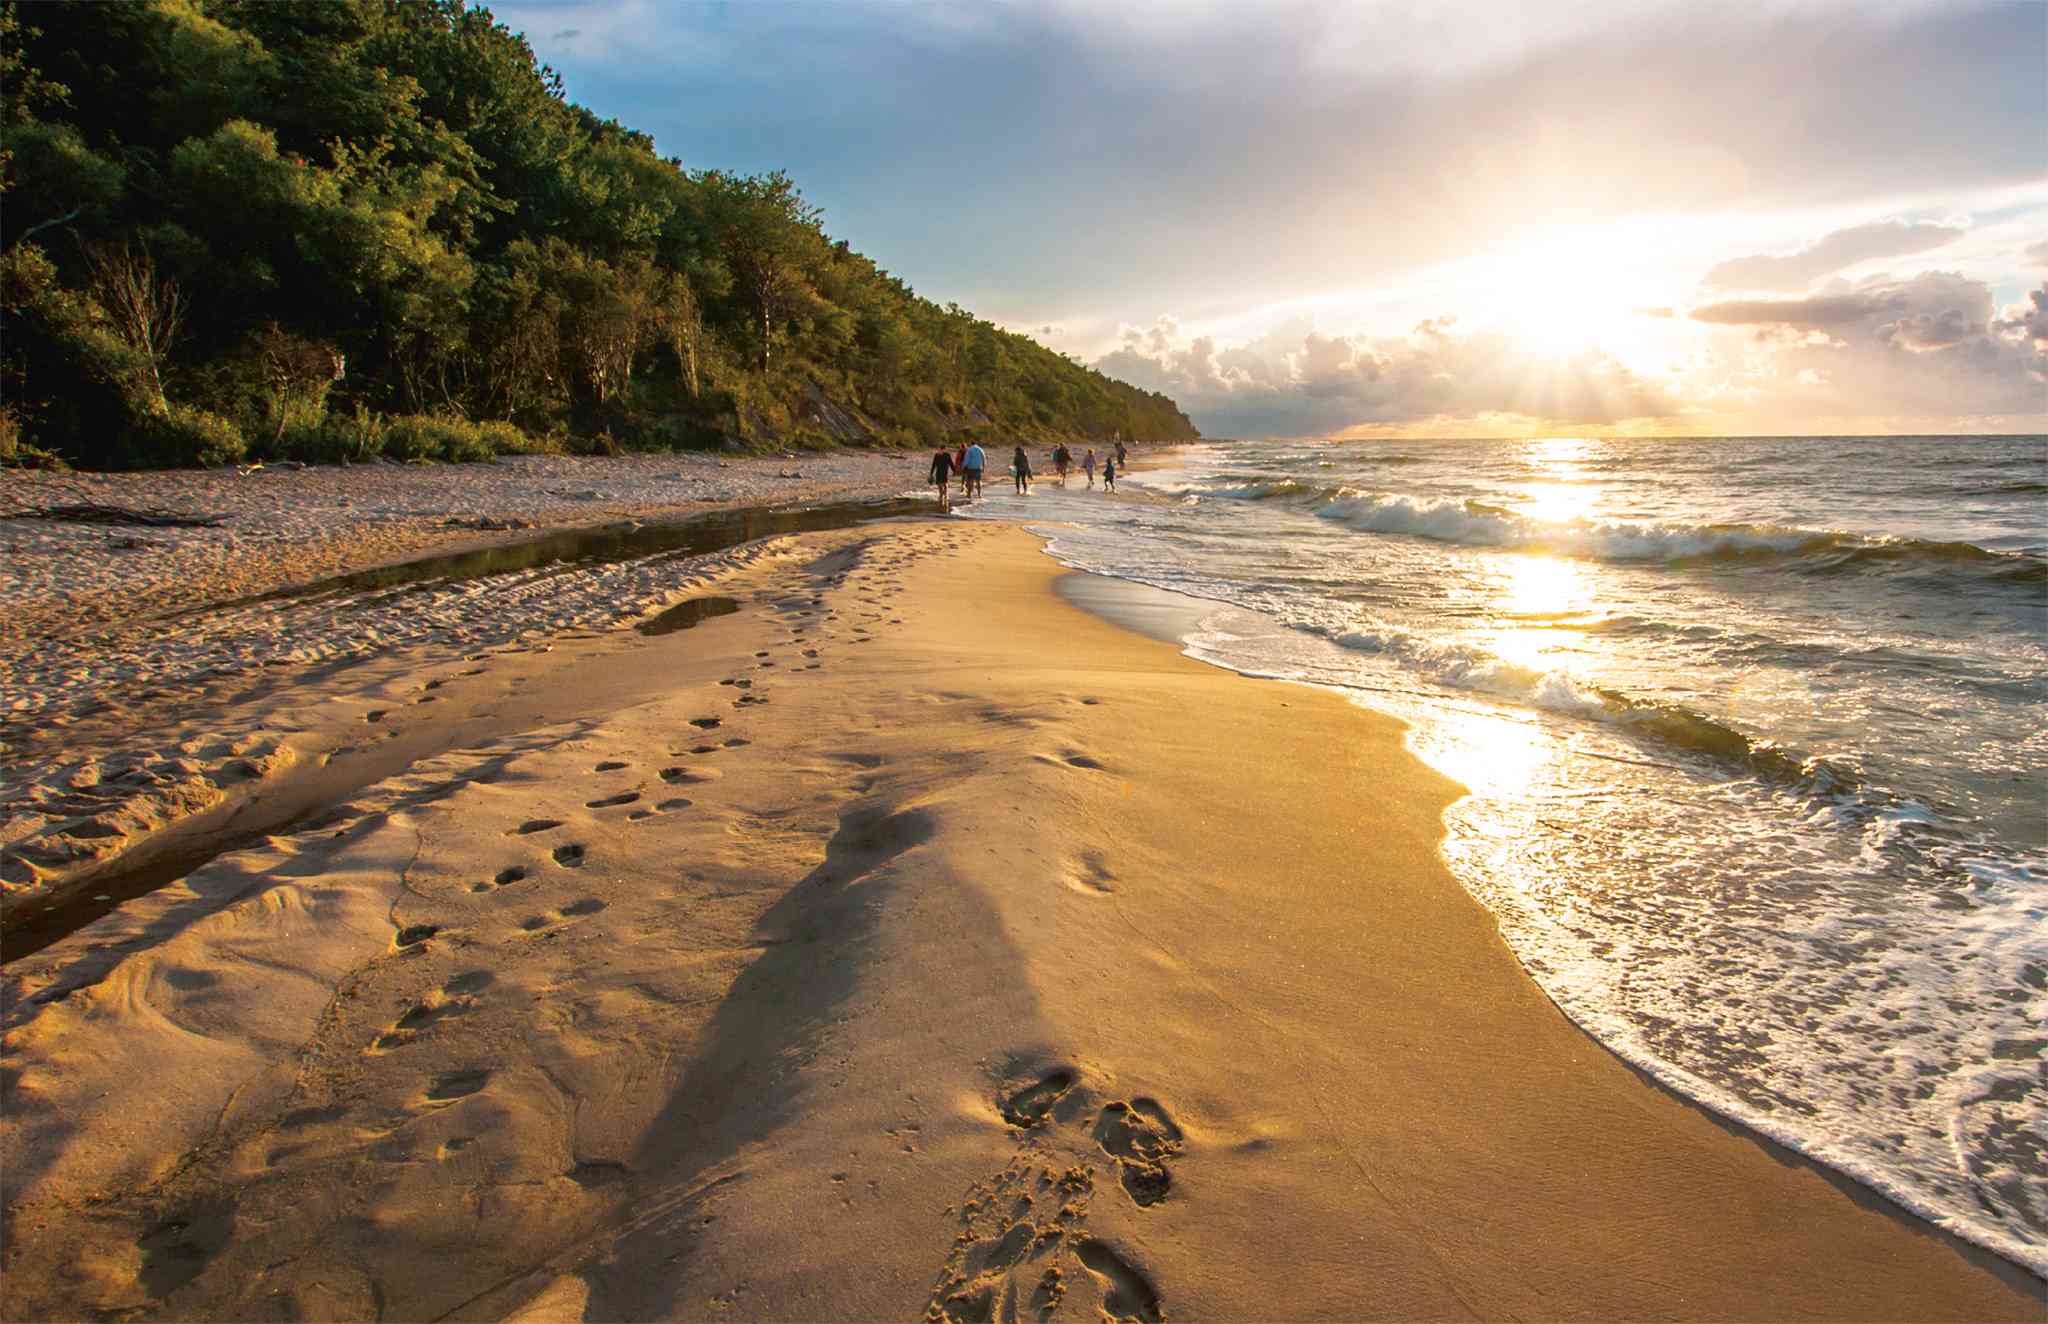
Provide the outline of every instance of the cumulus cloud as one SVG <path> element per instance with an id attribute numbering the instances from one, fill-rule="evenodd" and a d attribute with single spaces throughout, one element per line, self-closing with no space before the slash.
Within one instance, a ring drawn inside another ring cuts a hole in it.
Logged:
<path id="1" fill-rule="evenodd" d="M 1121 346 L 1095 364 L 1104 372 L 1174 396 L 1211 435 L 1325 435 L 1368 425 L 1464 419 L 1480 432 L 1508 417 L 1561 424 L 1608 425 L 1675 414 L 1678 404 L 1657 386 L 1597 350 L 1559 359 L 1536 359 L 1498 333 L 1459 334 L 1451 318 L 1429 319 L 1403 338 L 1325 334 L 1298 320 L 1241 344 L 1219 349 L 1213 337 L 1175 340 L 1166 317 L 1147 328 L 1128 328 Z"/>
<path id="2" fill-rule="evenodd" d="M 2005 309 L 1995 328 L 2002 333 L 2027 340 L 2039 348 L 2048 349 L 2048 281 L 2042 287 L 2028 292 L 2028 302 L 2014 305 Z"/>
<path id="3" fill-rule="evenodd" d="M 1452 317 L 1427 318 L 1404 336 L 1342 335 L 1296 318 L 1250 340 L 1224 345 L 1211 336 L 1188 336 L 1173 317 L 1124 327 L 1118 347 L 1095 363 L 1102 371 L 1174 397 L 1210 436 L 1299 436 L 1396 431 L 1485 433 L 1542 427 L 1687 432 L 2017 427 L 2048 425 L 2048 283 L 2010 307 L 1997 310 L 1988 284 L 1955 273 L 1927 272 L 1908 278 L 1838 281 L 1806 298 L 1725 301 L 1692 310 L 1704 339 L 1666 372 L 1645 374 L 1596 349 L 1561 358 L 1533 353 L 1503 332 L 1464 330 Z"/>
<path id="4" fill-rule="evenodd" d="M 2030 295 L 2030 301 L 1995 314 L 1991 289 L 1986 283 L 1953 273 L 1928 272 L 1903 280 L 1883 276 L 1800 299 L 1729 301 L 1692 310 L 1693 319 L 1749 334 L 1709 345 L 1673 388 L 1707 409 L 1793 419 L 1824 411 L 1830 418 L 2002 418 L 2020 421 L 2048 414 L 2048 285 Z M 1809 388 L 1802 398 L 1791 388 Z"/>
<path id="5" fill-rule="evenodd" d="M 1788 255 L 1753 255 L 1721 262 L 1708 272 L 1703 284 L 1714 289 L 1772 291 L 1805 289 L 1814 281 L 1865 261 L 1916 254 L 1949 244 L 1966 233 L 1966 227 L 1928 222 L 1911 223 L 1891 219 L 1835 231 L 1806 248 Z"/>
<path id="6" fill-rule="evenodd" d="M 2023 256 L 2034 265 L 2042 267 L 2048 267 L 2048 239 L 2029 245 L 2023 252 Z"/>

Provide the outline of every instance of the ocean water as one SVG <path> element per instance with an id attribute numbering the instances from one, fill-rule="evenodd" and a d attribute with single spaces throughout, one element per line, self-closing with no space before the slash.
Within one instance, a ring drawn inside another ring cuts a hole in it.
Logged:
<path id="1" fill-rule="evenodd" d="M 997 486 L 972 514 L 1033 517 L 1062 563 L 1214 602 L 1187 646 L 1193 655 L 1242 672 L 1331 686 L 1411 722 L 1410 748 L 1472 791 L 1446 815 L 1445 858 L 1549 996 L 1599 1041 L 1677 1090 L 1874 1187 L 1925 1216 L 2048 1277 L 2048 437 L 1208 443 L 1134 475 L 1118 498 L 1042 481 L 1027 502 Z"/>

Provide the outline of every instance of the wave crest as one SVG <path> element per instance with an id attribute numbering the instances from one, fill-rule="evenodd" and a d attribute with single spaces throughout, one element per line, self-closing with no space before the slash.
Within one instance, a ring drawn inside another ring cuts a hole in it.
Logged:
<path id="1" fill-rule="evenodd" d="M 1316 509 L 1317 515 L 1363 532 L 1412 536 L 1464 545 L 1535 551 L 1613 561 L 1673 562 L 1789 559 L 1816 573 L 1913 564 L 1967 568 L 2004 582 L 2032 584 L 2048 581 L 2048 559 L 2026 553 L 1993 551 L 1968 543 L 1873 537 L 1837 531 L 1747 523 L 1681 525 L 1580 520 L 1558 522 L 1533 519 L 1498 506 L 1456 498 L 1432 499 L 1341 489 Z"/>
<path id="2" fill-rule="evenodd" d="M 1347 649 L 1386 656 L 1439 684 L 1618 727 L 1649 744 L 1703 757 L 1775 784 L 1794 787 L 1818 796 L 1830 796 L 1855 789 L 1857 778 L 1824 760 L 1748 735 L 1711 716 L 1669 702 L 1638 699 L 1609 688 L 1586 685 L 1561 672 L 1523 666 L 1478 648 L 1432 641 L 1398 630 L 1333 630 L 1310 626 L 1304 628 Z"/>

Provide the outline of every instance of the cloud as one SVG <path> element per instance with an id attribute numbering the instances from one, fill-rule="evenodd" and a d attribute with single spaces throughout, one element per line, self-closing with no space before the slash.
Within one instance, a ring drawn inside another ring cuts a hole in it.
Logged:
<path id="1" fill-rule="evenodd" d="M 1533 356 L 1498 333 L 1458 334 L 1452 318 L 1428 319 L 1405 338 L 1323 334 L 1298 319 L 1242 344 L 1222 348 L 1208 335 L 1183 342 L 1171 339 L 1172 318 L 1160 318 L 1149 329 L 1129 328 L 1122 345 L 1094 365 L 1106 373 L 1174 396 L 1212 436 L 1325 435 L 1377 424 L 1462 420 L 1483 431 L 1502 417 L 1601 426 L 1673 415 L 1679 405 L 1660 388 L 1597 350 L 1560 358 Z"/>
<path id="2" fill-rule="evenodd" d="M 1862 338 L 1917 351 L 1944 348 L 1990 332 L 1993 295 L 1985 283 L 1952 273 L 1926 272 L 1905 281 L 1879 276 L 1856 286 L 1796 300 L 1741 300 L 1710 304 L 1691 311 L 1696 321 L 1725 325 L 1758 325 L 1826 332 L 1838 336 L 1854 331 Z"/>
<path id="3" fill-rule="evenodd" d="M 1952 242 L 1966 234 L 1968 227 L 1927 222 L 1907 223 L 1894 219 L 1834 231 L 1803 250 L 1784 256 L 1754 255 L 1721 262 L 1710 270 L 1702 283 L 1709 288 L 1732 290 L 1804 290 L 1815 280 L 1866 261 L 1917 254 Z"/>
<path id="4" fill-rule="evenodd" d="M 1995 317 L 1991 287 L 1981 281 L 1946 272 L 1926 272 L 1904 280 L 1883 276 L 1800 299 L 1730 301 L 1693 310 L 1692 318 L 1722 329 L 1672 385 L 1675 391 L 1702 409 L 1780 420 L 1796 429 L 1816 413 L 1839 419 L 1996 417 L 2022 424 L 2048 416 L 2048 285 Z"/>
<path id="5" fill-rule="evenodd" d="M 2048 349 L 2048 281 L 2042 287 L 2028 292 L 2028 303 L 2011 306 L 2004 311 L 1995 328 L 2002 333 L 2026 339 L 2039 348 Z"/>
<path id="6" fill-rule="evenodd" d="M 2048 267 L 2048 239 L 2027 246 L 2023 251 L 2023 256 L 2035 266 Z"/>
<path id="7" fill-rule="evenodd" d="M 1502 247 L 1524 231 L 1741 206 L 1759 212 L 1867 206 L 1870 213 L 2042 179 L 2039 52 L 2048 34 L 2048 10 L 2038 5 L 1784 1 L 1732 6 L 1593 0 L 1561 6 L 1347 5 L 1098 0 L 974 6 L 855 1 L 818 5 L 507 0 L 492 7 L 505 22 L 537 34 L 577 28 L 577 39 L 542 46 L 578 100 L 634 126 L 694 164 L 744 170 L 789 169 L 840 236 L 926 293 L 982 310 L 1047 308 L 1069 322 L 1110 320 L 1122 309 L 1271 305 L 1337 288 L 1384 288 L 1406 272 Z"/>
<path id="8" fill-rule="evenodd" d="M 1356 435 L 1395 432 L 1474 435 L 1541 428 L 1681 432 L 1804 432 L 1825 417 L 1831 430 L 1939 430 L 1996 426 L 2033 430 L 2048 422 L 2048 283 L 2004 310 L 1995 310 L 1990 285 L 1955 273 L 1928 272 L 1911 277 L 1842 282 L 1801 299 L 1728 301 L 1692 310 L 1703 339 L 1666 373 L 1643 374 L 1596 348 L 1562 357 L 1536 353 L 1500 331 L 1464 331 L 1455 317 L 1430 317 L 1398 337 L 1332 334 L 1299 317 L 1251 339 L 1227 345 L 1208 335 L 1189 337 L 1172 316 L 1125 327 L 1118 348 L 1095 362 L 1101 371 L 1173 396 L 1209 436 Z"/>

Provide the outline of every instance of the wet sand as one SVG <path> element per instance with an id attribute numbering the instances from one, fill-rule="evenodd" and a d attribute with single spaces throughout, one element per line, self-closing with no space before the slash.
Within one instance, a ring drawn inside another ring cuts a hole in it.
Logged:
<path id="1" fill-rule="evenodd" d="M 1586 1038 L 1543 998 L 1436 857 L 1440 811 L 1458 791 L 1406 755 L 1399 726 L 1319 691 L 1237 678 L 1085 612 L 1052 590 L 1061 572 L 1021 530 L 951 521 L 890 525 L 782 540 L 703 579 L 740 609 L 660 637 L 615 629 L 423 668 L 396 657 L 297 703 L 290 759 L 263 783 L 312 814 L 4 970 L 5 1317 L 612 1319 L 1039 1318 L 2041 1318 L 2041 1283 L 1653 1087 Z"/>

